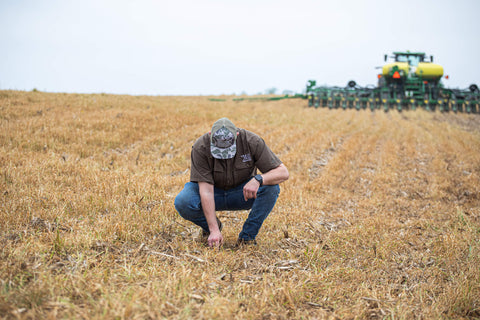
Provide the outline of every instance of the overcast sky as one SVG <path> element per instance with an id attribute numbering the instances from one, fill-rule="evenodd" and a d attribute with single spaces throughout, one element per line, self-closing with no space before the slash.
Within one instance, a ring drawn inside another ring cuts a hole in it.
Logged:
<path id="1" fill-rule="evenodd" d="M 308 79 L 317 79 L 317 84 L 344 85 L 351 79 L 361 85 L 376 84 L 378 70 L 374 68 L 382 65 L 384 54 L 402 50 L 421 51 L 434 56 L 435 62 L 443 66 L 450 79 L 443 82 L 446 86 L 466 88 L 472 83 L 480 84 L 480 0 L 406 0 L 398 1 L 376 0 L 335 0 L 325 1 L 303 0 L 290 1 L 256 0 L 231 1 L 227 0 L 138 0 L 134 1 L 112 0 L 0 0 L 0 89 L 33 90 L 60 92 L 165 95 L 212 95 L 240 93 L 256 94 L 274 86 L 280 94 L 283 90 L 302 91 Z"/>

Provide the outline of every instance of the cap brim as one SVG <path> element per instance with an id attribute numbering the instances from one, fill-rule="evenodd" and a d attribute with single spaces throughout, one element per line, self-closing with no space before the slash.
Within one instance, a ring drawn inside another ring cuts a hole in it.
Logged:
<path id="1" fill-rule="evenodd" d="M 227 148 L 221 148 L 217 147 L 211 143 L 211 153 L 214 158 L 219 159 L 230 159 L 234 157 L 236 153 L 236 143 L 235 143 L 231 146 Z"/>

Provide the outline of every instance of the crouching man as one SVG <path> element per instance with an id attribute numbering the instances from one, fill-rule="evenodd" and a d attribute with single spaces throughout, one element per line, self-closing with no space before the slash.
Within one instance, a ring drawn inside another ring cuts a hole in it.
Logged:
<path id="1" fill-rule="evenodd" d="M 256 237 L 264 221 L 272 210 L 280 192 L 279 184 L 289 178 L 289 172 L 285 166 L 258 135 L 244 129 L 238 128 L 227 118 L 222 118 L 215 122 L 210 132 L 203 135 L 194 143 L 191 153 L 191 171 L 190 182 L 186 183 L 183 190 L 175 197 L 175 208 L 183 218 L 192 222 L 203 229 L 203 235 L 208 238 L 208 246 L 217 247 L 223 245 L 222 223 L 216 216 L 216 211 L 237 210 L 250 210 L 249 214 L 238 237 L 237 244 L 256 244 Z M 257 175 L 257 169 L 263 173 Z"/>

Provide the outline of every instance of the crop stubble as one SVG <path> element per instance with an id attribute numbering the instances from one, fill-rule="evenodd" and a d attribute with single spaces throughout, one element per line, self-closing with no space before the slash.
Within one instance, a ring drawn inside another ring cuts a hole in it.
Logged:
<path id="1" fill-rule="evenodd" d="M 302 100 L 260 101 L 209 101 L 207 97 L 170 97 L 62 94 L 34 92 L 0 91 L 1 205 L 0 314 L 1 318 L 111 318 L 130 319 L 161 318 L 330 319 L 423 318 L 480 318 L 480 208 L 480 119 L 478 115 L 429 113 L 421 110 L 399 113 L 312 109 Z M 280 199 L 258 236 L 259 246 L 234 249 L 234 243 L 247 212 L 220 212 L 226 243 L 221 250 L 212 250 L 197 241 L 198 228 L 178 217 L 172 201 L 189 177 L 190 146 L 217 118 L 227 116 L 239 126 L 260 134 L 288 167 L 291 178 L 282 185 Z"/>

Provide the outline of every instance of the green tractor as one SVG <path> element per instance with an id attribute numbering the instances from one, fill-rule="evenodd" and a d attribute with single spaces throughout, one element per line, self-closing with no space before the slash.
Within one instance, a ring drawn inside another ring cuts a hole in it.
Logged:
<path id="1" fill-rule="evenodd" d="M 442 111 L 464 111 L 470 113 L 480 113 L 480 92 L 477 85 L 473 84 L 467 89 L 453 89 L 445 88 L 441 82 L 444 72 L 442 66 L 433 63 L 433 56 L 428 56 L 422 52 L 393 52 L 393 61 L 388 63 L 381 67 L 382 71 L 378 76 L 378 85 L 363 87 L 357 85 L 354 81 L 350 81 L 347 86 L 342 88 L 325 86 L 317 87 L 315 81 L 309 80 L 306 90 L 309 101 L 309 106 L 336 108 L 341 106 L 345 109 L 350 108 L 365 109 L 369 106 L 372 111 L 383 107 L 387 111 L 394 108 L 400 111 L 405 108 L 414 109 L 421 107 L 427 110 L 433 110 L 438 107 Z M 389 57 L 385 55 L 384 59 L 386 63 Z"/>
<path id="2" fill-rule="evenodd" d="M 440 80 L 443 76 L 443 67 L 433 63 L 433 55 L 427 58 L 425 53 L 421 52 L 408 52 L 394 52 L 392 57 L 394 61 L 383 66 L 382 73 L 378 75 L 378 95 L 384 105 L 401 107 L 401 105 L 426 105 L 427 107 L 438 100 L 442 91 L 443 86 Z M 387 61 L 388 57 L 386 54 L 384 60 Z"/>

